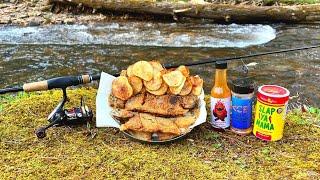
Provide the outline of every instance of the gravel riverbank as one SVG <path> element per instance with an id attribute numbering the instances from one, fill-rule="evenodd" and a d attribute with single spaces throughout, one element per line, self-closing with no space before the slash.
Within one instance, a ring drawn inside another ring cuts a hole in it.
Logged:
<path id="1" fill-rule="evenodd" d="M 158 20 L 162 17 L 154 17 L 151 15 L 142 14 L 134 15 L 123 12 L 110 12 L 91 8 L 83 6 L 81 3 L 77 5 L 72 4 L 66 5 L 64 4 L 50 3 L 50 0 L 4 0 L 4 2 L 0 4 L 0 25 L 6 25 L 33 26 L 51 24 L 87 24 L 105 21 L 116 20 L 120 21 L 133 19 L 136 20 Z M 180 3 L 187 2 L 197 4 L 228 4 L 237 6 L 248 5 L 252 7 L 267 6 L 274 6 L 295 5 L 320 3 L 318 0 L 297 0 L 293 4 L 291 0 L 281 0 L 277 1 L 273 0 L 228 0 L 224 1 L 218 0 L 193 0 L 189 1 L 185 0 Z M 166 0 L 167 3 L 176 2 L 176 0 Z"/>
<path id="2" fill-rule="evenodd" d="M 8 2 L 0 4 L 0 24 L 6 24 L 26 26 L 33 26 L 49 24 L 71 24 L 78 23 L 78 24 L 94 22 L 106 20 L 109 19 L 105 15 L 99 14 L 92 14 L 83 13 L 79 14 L 69 13 L 67 8 L 62 10 L 58 8 L 53 7 L 53 5 L 49 4 L 48 0 L 38 0 L 33 1 L 13 2 Z"/>

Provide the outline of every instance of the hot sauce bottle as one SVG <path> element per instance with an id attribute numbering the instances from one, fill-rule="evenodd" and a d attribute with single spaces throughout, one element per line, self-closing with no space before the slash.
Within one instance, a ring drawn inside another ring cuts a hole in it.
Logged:
<path id="1" fill-rule="evenodd" d="M 229 127 L 230 125 L 230 112 L 231 96 L 231 92 L 227 84 L 227 62 L 225 61 L 217 61 L 215 65 L 216 67 L 215 78 L 214 85 L 211 91 L 211 123 L 214 128 L 219 129 L 224 129 Z"/>

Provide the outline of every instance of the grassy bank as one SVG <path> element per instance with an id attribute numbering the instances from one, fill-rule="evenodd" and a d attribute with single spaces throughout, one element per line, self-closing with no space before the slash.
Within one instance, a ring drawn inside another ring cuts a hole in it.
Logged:
<path id="1" fill-rule="evenodd" d="M 238 136 L 228 131 L 223 133 L 211 131 L 209 124 L 205 124 L 193 130 L 188 137 L 180 142 L 167 145 L 148 145 L 132 142 L 113 129 L 103 128 L 99 129 L 84 127 L 71 128 L 61 127 L 49 129 L 46 139 L 38 140 L 33 133 L 36 128 L 46 124 L 46 117 L 58 102 L 62 93 L 58 91 L 51 91 L 43 93 L 36 93 L 29 95 L 22 94 L 17 98 L 11 98 L 7 97 L 1 100 L 2 107 L 0 111 L 0 139 L 1 143 L 0 150 L 0 178 L 16 178 L 20 179 L 33 178 L 84 178 L 88 179 L 103 178 L 118 178 L 131 179 L 131 177 L 156 179 L 160 178 L 179 179 L 194 178 L 205 179 L 210 178 L 261 179 L 279 179 L 287 178 L 314 179 L 320 176 L 320 128 L 316 126 L 319 122 L 319 115 L 308 113 L 293 112 L 288 115 L 283 139 L 277 142 L 263 142 L 252 135 L 245 137 Z M 86 96 L 88 105 L 94 109 L 96 89 L 83 88 L 69 91 L 71 102 L 67 105 L 72 106 L 79 104 L 80 96 Z"/>

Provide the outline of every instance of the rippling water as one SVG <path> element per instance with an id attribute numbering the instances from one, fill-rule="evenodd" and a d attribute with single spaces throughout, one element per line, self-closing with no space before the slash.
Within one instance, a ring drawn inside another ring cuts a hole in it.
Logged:
<path id="1" fill-rule="evenodd" d="M 0 88 L 10 85 L 14 85 L 65 75 L 76 75 L 86 73 L 98 73 L 102 71 L 113 73 L 119 72 L 120 70 L 138 60 L 149 60 L 156 59 L 167 64 L 188 62 L 210 57 L 217 58 L 243 55 L 253 53 L 305 46 L 320 43 L 320 26 L 295 25 L 291 26 L 285 25 L 218 25 L 174 24 L 152 23 L 133 22 L 131 23 L 112 23 L 101 25 L 77 25 L 67 26 L 63 25 L 36 27 L 16 27 L 4 26 L 0 27 Z M 320 49 L 308 50 L 244 59 L 244 63 L 250 64 L 248 75 L 259 85 L 266 84 L 277 84 L 288 88 L 294 97 L 291 102 L 300 102 L 320 107 Z M 215 70 L 213 65 L 192 66 L 190 71 L 201 75 L 205 80 L 205 91 L 208 93 L 212 85 L 212 79 Z M 228 74 L 230 79 L 242 76 L 241 69 L 242 62 L 229 62 L 229 69 Z"/>
<path id="2" fill-rule="evenodd" d="M 173 23 L 169 24 L 159 23 L 140 23 L 131 22 L 127 23 L 112 23 L 101 25 L 57 25 L 38 27 L 4 27 L 0 28 L 0 43 L 5 44 L 46 44 L 69 45 L 89 44 L 102 45 L 120 45 L 143 46 L 178 47 L 245 47 L 251 45 L 263 44 L 275 38 L 276 34 L 274 29 L 267 25 L 238 25 L 234 24 L 228 25 L 201 25 L 179 24 Z"/>

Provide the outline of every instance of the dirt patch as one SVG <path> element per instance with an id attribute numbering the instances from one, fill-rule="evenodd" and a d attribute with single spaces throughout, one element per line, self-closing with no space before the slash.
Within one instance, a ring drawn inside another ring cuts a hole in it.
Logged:
<path id="1" fill-rule="evenodd" d="M 81 24 L 85 23 L 85 24 L 103 21 L 109 19 L 105 15 L 99 14 L 95 14 L 91 12 L 90 14 L 82 12 L 81 14 L 73 12 L 67 8 L 61 9 L 52 5 L 46 0 L 40 0 L 38 1 L 26 1 L 15 3 L 6 3 L 0 4 L 0 24 L 6 24 L 26 26 L 33 26 L 51 24 L 72 24 L 76 23 Z"/>

